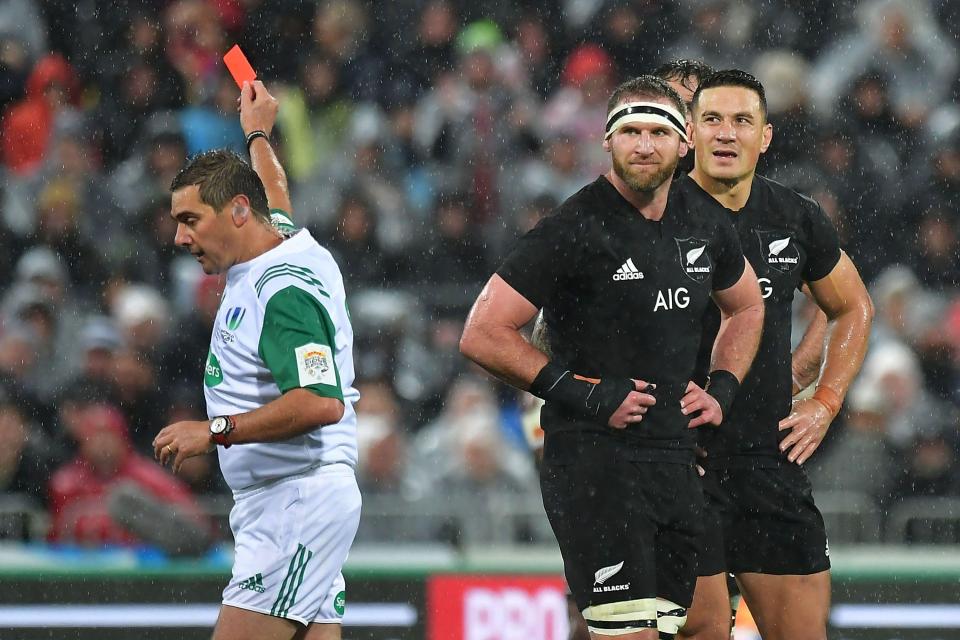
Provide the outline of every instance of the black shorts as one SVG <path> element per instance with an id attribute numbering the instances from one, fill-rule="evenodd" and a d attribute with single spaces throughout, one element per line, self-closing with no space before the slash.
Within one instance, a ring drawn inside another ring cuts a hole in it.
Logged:
<path id="1" fill-rule="evenodd" d="M 707 502 L 705 548 L 699 571 L 699 575 L 714 575 L 723 571 L 735 573 L 759 573 L 777 575 L 809 575 L 830 569 L 829 552 L 823 518 L 814 502 L 810 483 L 803 468 L 795 464 L 783 462 L 766 464 L 758 468 L 741 465 L 708 469 L 704 479 L 704 493 Z M 717 521 L 721 524 L 719 533 L 715 528 Z M 722 544 L 714 543 L 722 537 Z"/>
<path id="2" fill-rule="evenodd" d="M 690 607 L 695 585 L 701 528 L 702 492 L 695 468 L 692 464 L 642 462 L 629 459 L 631 455 L 614 446 L 603 437 L 583 433 L 577 451 L 561 457 L 547 456 L 541 468 L 541 484 L 544 507 L 561 549 L 567 582 L 580 610 L 592 606 L 632 600 L 661 597 L 683 607 Z"/>

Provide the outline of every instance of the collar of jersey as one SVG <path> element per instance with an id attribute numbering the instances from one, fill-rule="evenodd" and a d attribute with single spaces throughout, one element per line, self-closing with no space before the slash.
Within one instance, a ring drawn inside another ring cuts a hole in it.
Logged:
<path id="1" fill-rule="evenodd" d="M 293 236 L 285 240 L 275 247 L 245 262 L 234 265 L 227 271 L 227 284 L 234 283 L 243 277 L 259 264 L 272 262 L 276 258 L 285 254 L 302 250 L 308 246 L 312 238 L 307 229 L 302 229 Z"/>
<path id="2" fill-rule="evenodd" d="M 670 203 L 676 200 L 678 196 L 674 195 L 677 190 L 676 180 L 671 184 L 670 193 L 666 210 L 660 220 L 650 220 L 646 218 L 628 201 L 619 193 L 614 185 L 603 175 L 600 179 L 605 196 L 613 206 L 612 210 L 615 214 L 624 216 L 642 223 L 655 224 L 662 228 L 673 226 L 673 218 Z"/>

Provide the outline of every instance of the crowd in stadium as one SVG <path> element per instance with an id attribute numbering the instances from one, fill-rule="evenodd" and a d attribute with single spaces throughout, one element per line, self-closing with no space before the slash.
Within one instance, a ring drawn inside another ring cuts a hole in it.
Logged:
<path id="1" fill-rule="evenodd" d="M 544 0 L 527 3 L 451 0 L 194 0 L 55 3 L 36 0 L 0 0 L 0 204 L 0 494 L 23 497 L 48 514 L 48 540 L 95 545 L 139 541 L 135 515 L 153 508 L 175 509 L 182 522 L 202 517 L 203 499 L 225 493 L 214 456 L 192 459 L 176 478 L 152 460 L 151 440 L 163 426 L 179 419 L 206 417 L 200 385 L 221 284 L 172 244 L 176 224 L 169 216 L 169 184 L 189 155 L 220 146 L 247 153 L 236 113 L 238 91 L 221 62 L 222 53 L 238 42 L 282 106 L 274 141 L 290 179 L 295 219 L 333 252 L 343 272 L 357 337 L 359 477 L 364 495 L 394 497 L 404 505 L 477 505 L 505 494 L 537 495 L 536 475 L 519 427 L 522 399 L 469 366 L 456 349 L 467 308 L 517 236 L 605 169 L 601 143 L 608 95 L 619 82 L 676 58 L 699 58 L 718 68 L 743 67 L 765 83 L 775 137 L 759 171 L 817 199 L 832 218 L 871 292 L 877 311 L 869 355 L 824 446 L 808 465 L 815 488 L 864 494 L 882 511 L 910 496 L 960 496 L 960 5 L 920 0 L 763 0 Z M 457 539 L 455 530 L 420 531 L 425 538 Z"/>

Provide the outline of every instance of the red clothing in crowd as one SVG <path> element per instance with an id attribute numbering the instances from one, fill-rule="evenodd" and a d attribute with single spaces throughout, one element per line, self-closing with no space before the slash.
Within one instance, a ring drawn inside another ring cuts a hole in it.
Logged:
<path id="1" fill-rule="evenodd" d="M 54 473 L 49 484 L 50 509 L 53 521 L 49 537 L 50 541 L 73 542 L 84 544 L 135 544 L 139 540 L 111 518 L 107 510 L 107 498 L 111 489 L 121 483 L 130 482 L 149 495 L 168 505 L 180 507 L 182 512 L 199 516 L 199 510 L 187 486 L 167 473 L 156 462 L 134 452 L 130 446 L 126 424 L 116 409 L 100 407 L 90 412 L 98 412 L 99 419 L 91 421 L 97 426 L 80 427 L 80 438 L 90 437 L 97 429 L 108 430 L 123 440 L 122 457 L 114 473 L 106 477 L 95 469 L 91 461 L 85 458 L 82 444 L 80 455 Z"/>
<path id="2" fill-rule="evenodd" d="M 38 168 L 43 161 L 56 118 L 56 108 L 46 96 L 47 89 L 54 85 L 59 85 L 63 91 L 68 104 L 75 105 L 79 102 L 80 86 L 75 72 L 66 60 L 59 54 L 50 54 L 40 59 L 33 68 L 27 82 L 24 99 L 10 106 L 4 115 L 2 125 L 3 142 L 0 151 L 3 164 L 14 173 L 27 174 Z"/>

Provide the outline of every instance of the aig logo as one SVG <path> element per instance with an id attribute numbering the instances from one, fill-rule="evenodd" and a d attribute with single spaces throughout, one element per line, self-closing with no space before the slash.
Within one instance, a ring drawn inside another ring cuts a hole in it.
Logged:
<path id="1" fill-rule="evenodd" d="M 689 306 L 690 300 L 689 291 L 684 287 L 680 287 L 675 289 L 671 288 L 657 291 L 657 297 L 653 311 L 655 312 L 663 310 L 685 309 Z"/>

